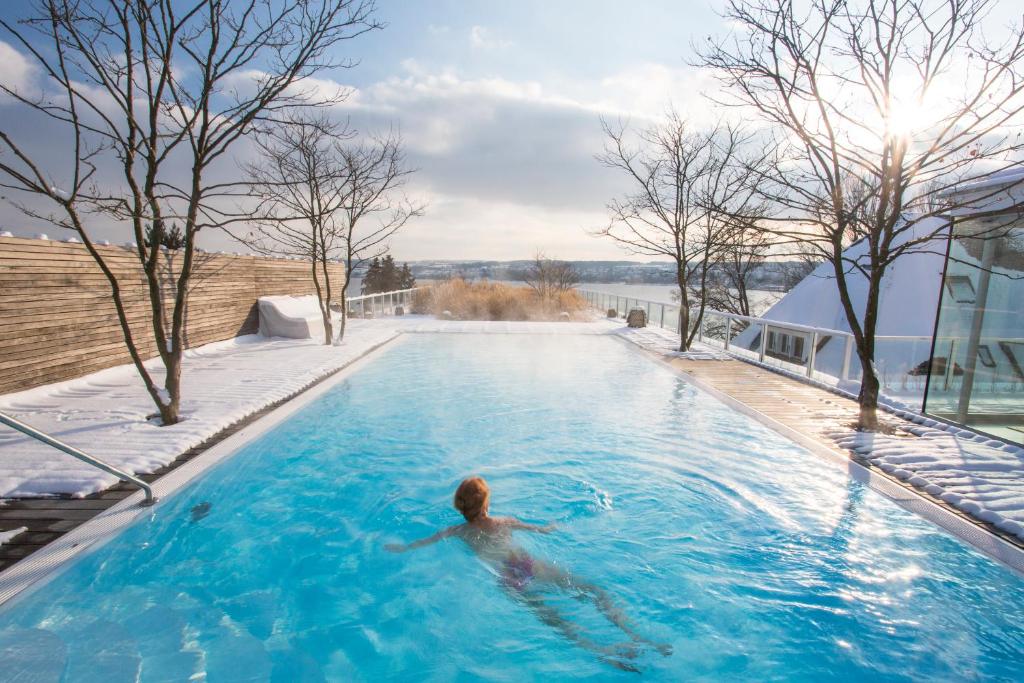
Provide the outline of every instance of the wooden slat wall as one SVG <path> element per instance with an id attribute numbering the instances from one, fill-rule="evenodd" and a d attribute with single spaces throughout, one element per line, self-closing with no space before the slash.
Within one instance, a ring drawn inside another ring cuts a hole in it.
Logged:
<path id="1" fill-rule="evenodd" d="M 0 236 L 0 394 L 68 379 L 130 361 L 116 315 L 109 282 L 82 244 Z M 314 293 L 309 263 L 257 257 L 196 253 L 197 265 L 192 280 L 186 319 L 186 346 L 191 347 L 258 331 L 257 298 L 264 295 Z M 134 335 L 145 358 L 156 354 L 150 322 L 148 291 L 136 254 L 125 247 L 106 246 L 98 248 L 118 278 Z M 163 254 L 163 276 L 172 282 L 181 258 L 173 251 Z M 332 265 L 332 280 L 340 283 L 344 266 Z"/>

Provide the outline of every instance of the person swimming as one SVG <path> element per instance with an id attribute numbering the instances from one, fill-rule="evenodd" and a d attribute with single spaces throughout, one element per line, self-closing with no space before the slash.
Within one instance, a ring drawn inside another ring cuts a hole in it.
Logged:
<path id="1" fill-rule="evenodd" d="M 667 657 L 671 652 L 671 646 L 646 639 L 634 630 L 625 615 L 602 588 L 583 580 L 552 564 L 534 558 L 512 541 L 512 531 L 523 531 L 547 534 L 555 530 L 554 525 L 532 525 L 511 517 L 493 517 L 489 515 L 490 490 L 484 478 L 474 476 L 463 480 L 455 492 L 453 505 L 465 518 L 465 523 L 451 526 L 425 538 L 406 544 L 386 544 L 385 549 L 392 552 L 404 552 L 427 546 L 451 537 L 457 537 L 466 543 L 481 559 L 495 570 L 503 587 L 515 598 L 530 608 L 541 621 L 557 630 L 570 641 L 601 656 L 604 660 L 620 668 L 633 671 L 638 669 L 616 658 L 633 659 L 639 654 L 636 645 L 645 644 L 653 647 Z M 586 638 L 579 627 L 563 617 L 558 610 L 544 601 L 543 590 L 556 588 L 590 600 L 604 616 L 630 638 L 632 645 L 604 647 Z"/>

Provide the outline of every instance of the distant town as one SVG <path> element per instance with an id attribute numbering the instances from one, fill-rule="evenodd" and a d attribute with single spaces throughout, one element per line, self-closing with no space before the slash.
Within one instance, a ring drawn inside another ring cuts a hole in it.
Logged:
<path id="1" fill-rule="evenodd" d="M 424 260 L 408 262 L 413 274 L 418 280 L 441 280 L 456 277 L 472 280 L 484 279 L 506 281 L 521 281 L 533 262 L 528 260 L 498 261 L 468 260 Z M 675 263 L 667 262 L 594 261 L 569 261 L 576 270 L 582 283 L 624 283 L 676 285 Z M 800 269 L 800 264 L 786 261 L 764 262 L 756 267 L 750 277 L 749 285 L 752 289 L 785 291 L 790 288 L 793 269 Z M 352 271 L 355 278 L 360 278 L 365 273 L 366 264 Z"/>

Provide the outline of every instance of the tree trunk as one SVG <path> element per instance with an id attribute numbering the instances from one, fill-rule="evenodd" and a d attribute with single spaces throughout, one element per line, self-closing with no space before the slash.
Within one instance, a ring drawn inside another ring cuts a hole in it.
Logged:
<path id="1" fill-rule="evenodd" d="M 180 420 L 181 373 L 181 353 L 173 354 L 166 365 L 166 376 L 164 384 L 166 395 L 162 396 L 158 403 L 161 420 L 164 426 L 175 424 Z"/>
<path id="2" fill-rule="evenodd" d="M 333 323 L 331 315 L 331 310 L 332 290 L 329 269 L 326 256 L 326 249 L 325 256 L 321 264 L 321 268 L 324 279 L 325 309 L 326 320 L 325 321 L 325 344 L 334 344 L 333 329 Z"/>
<path id="3" fill-rule="evenodd" d="M 329 302 L 320 301 L 320 306 L 325 332 L 324 345 L 332 345 L 334 341 L 333 330 L 333 323 L 332 323 L 330 306 Z"/>
<path id="4" fill-rule="evenodd" d="M 688 340 L 688 333 L 690 324 L 689 297 L 686 280 L 683 274 L 681 266 L 677 268 L 677 283 L 680 289 L 679 328 L 680 339 L 679 352 L 687 352 L 689 347 Z"/>
<path id="5" fill-rule="evenodd" d="M 319 260 L 317 256 L 313 257 L 311 264 L 312 277 L 324 328 L 324 345 L 333 345 L 333 331 L 332 326 L 329 296 L 329 289 L 326 302 L 323 289 L 318 278 L 317 271 L 319 264 Z"/>
<path id="6" fill-rule="evenodd" d="M 347 288 L 349 279 L 346 275 L 344 286 L 341 290 L 340 295 L 340 301 L 342 310 L 337 339 L 335 344 L 340 344 L 343 339 L 346 330 L 348 310 L 347 301 Z"/>
<path id="7" fill-rule="evenodd" d="M 708 266 L 709 260 L 706 251 L 703 265 L 702 266 L 700 285 L 701 289 L 699 307 L 692 331 L 689 330 L 689 315 L 688 318 L 688 326 L 684 332 L 686 337 L 686 345 L 687 349 L 691 346 L 698 333 L 707 305 L 707 284 Z"/>
<path id="8" fill-rule="evenodd" d="M 864 369 L 858 398 L 859 408 L 859 414 L 857 428 L 864 431 L 875 431 L 878 427 L 877 409 L 880 386 L 879 380 L 873 370 Z"/>
<path id="9" fill-rule="evenodd" d="M 883 273 L 878 267 L 872 269 L 868 282 L 868 290 L 865 305 L 864 320 L 861 337 L 858 341 L 858 355 L 861 361 L 862 371 L 861 387 L 858 395 L 859 415 L 857 427 L 861 430 L 875 431 L 878 427 L 877 409 L 880 390 L 880 383 L 874 366 L 875 352 L 875 341 L 881 280 Z"/>

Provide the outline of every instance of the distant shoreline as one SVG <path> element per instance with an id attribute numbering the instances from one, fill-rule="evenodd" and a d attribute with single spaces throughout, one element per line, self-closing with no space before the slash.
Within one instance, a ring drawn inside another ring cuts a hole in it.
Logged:
<path id="1" fill-rule="evenodd" d="M 621 282 L 581 282 L 577 287 L 610 294 L 668 304 L 672 303 L 672 291 L 678 291 L 678 287 L 666 284 L 633 283 Z M 785 292 L 773 290 L 749 289 L 753 312 L 759 315 L 784 296 Z M 353 277 L 346 293 L 350 296 L 359 296 L 362 279 Z M 526 286 L 523 281 L 493 280 L 491 281 L 516 286 Z M 440 280 L 424 278 L 417 278 L 417 284 L 426 285 Z M 476 281 L 486 278 L 471 278 Z"/>

